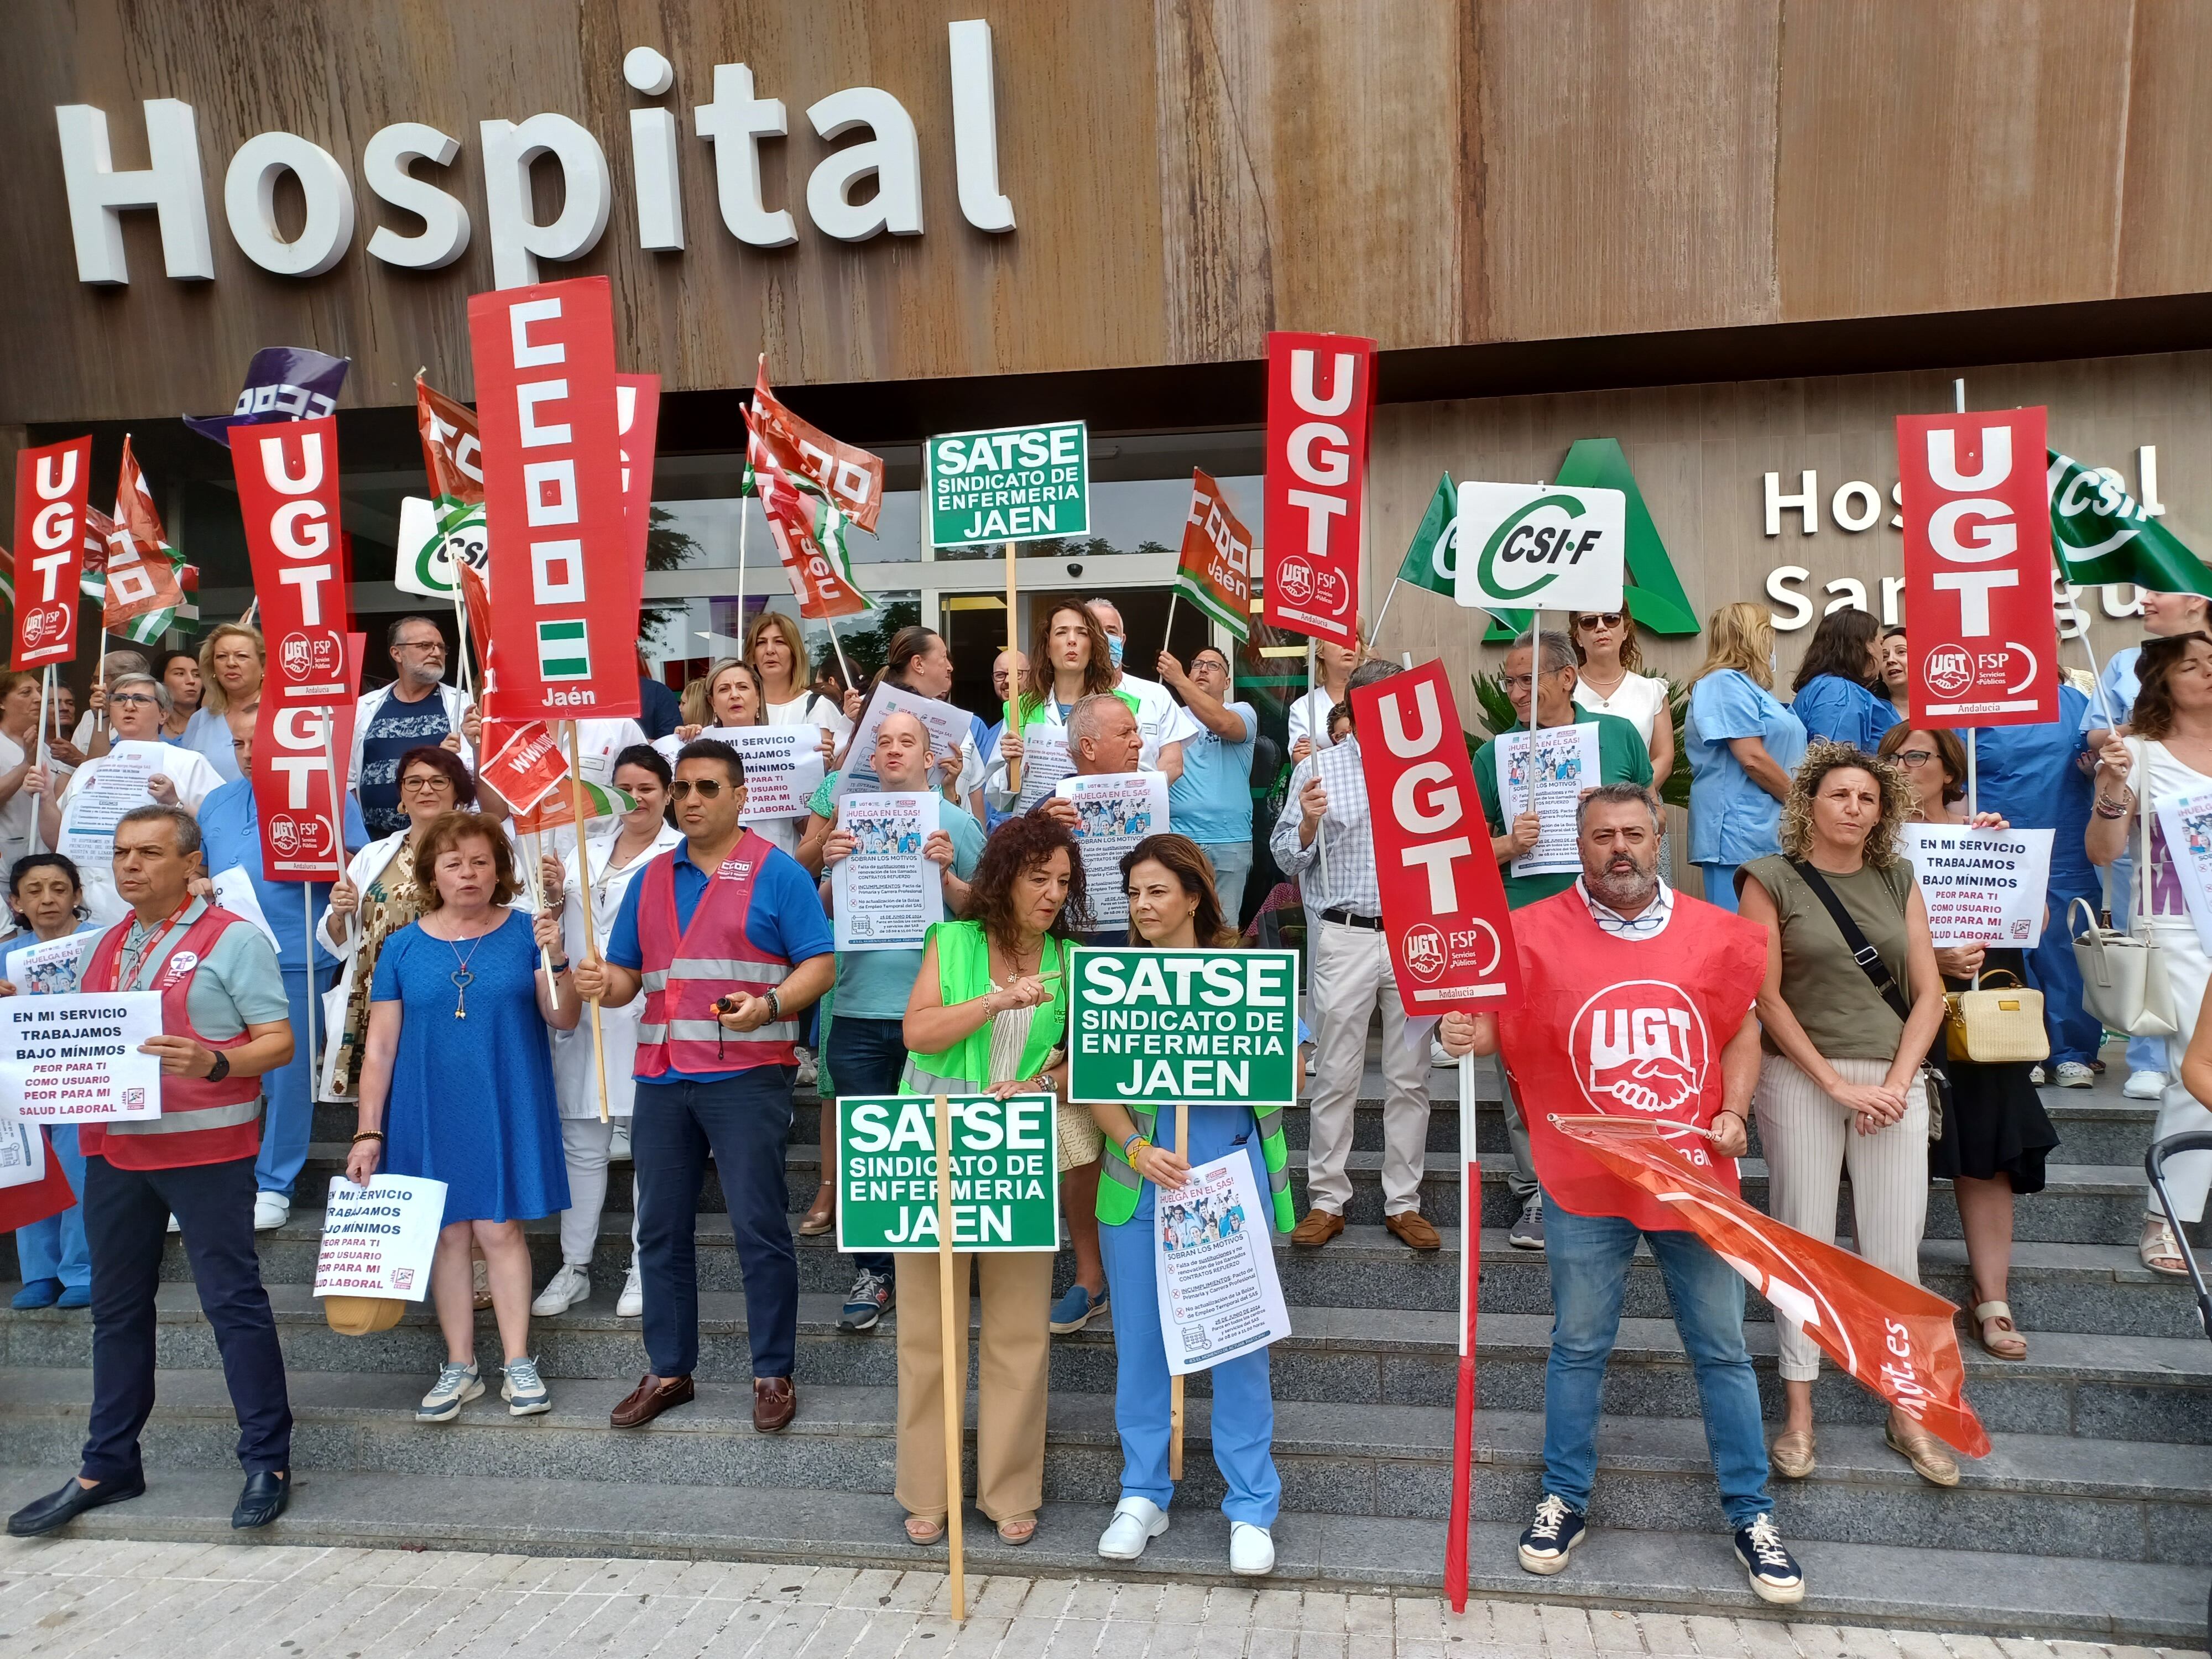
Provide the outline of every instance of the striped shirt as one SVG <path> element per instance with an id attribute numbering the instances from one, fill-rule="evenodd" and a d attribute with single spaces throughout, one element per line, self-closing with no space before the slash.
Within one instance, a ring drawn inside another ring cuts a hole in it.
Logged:
<path id="1" fill-rule="evenodd" d="M 1340 908 L 1367 918 L 1380 918 L 1381 903 L 1364 775 L 1356 733 L 1336 745 L 1313 752 L 1293 770 L 1285 805 L 1271 835 L 1270 846 L 1278 866 L 1298 881 L 1306 905 L 1315 911 Z M 1300 845 L 1301 791 L 1318 774 L 1328 799 L 1318 836 L 1311 845 Z"/>

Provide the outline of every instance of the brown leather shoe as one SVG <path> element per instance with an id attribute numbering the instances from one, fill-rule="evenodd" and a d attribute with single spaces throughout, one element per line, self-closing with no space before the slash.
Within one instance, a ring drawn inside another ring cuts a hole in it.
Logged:
<path id="1" fill-rule="evenodd" d="M 611 1427 L 627 1428 L 642 1425 L 672 1407 L 691 1401 L 695 1396 L 693 1379 L 689 1375 L 655 1382 L 648 1373 L 633 1391 L 612 1408 L 610 1416 Z"/>
<path id="2" fill-rule="evenodd" d="M 753 1424 L 757 1433 L 779 1433 L 792 1423 L 796 1413 L 796 1395 L 793 1380 L 787 1377 L 760 1378 L 754 1378 Z"/>
<path id="3" fill-rule="evenodd" d="M 1323 1245 L 1343 1231 L 1345 1224 L 1341 1215 L 1315 1206 L 1298 1223 L 1291 1236 L 1291 1243 L 1297 1246 L 1313 1248 Z"/>
<path id="4" fill-rule="evenodd" d="M 1441 1248 L 1441 1237 L 1436 1228 L 1416 1211 L 1407 1211 L 1387 1216 L 1384 1224 L 1387 1231 L 1414 1250 L 1425 1252 L 1436 1251 Z"/>

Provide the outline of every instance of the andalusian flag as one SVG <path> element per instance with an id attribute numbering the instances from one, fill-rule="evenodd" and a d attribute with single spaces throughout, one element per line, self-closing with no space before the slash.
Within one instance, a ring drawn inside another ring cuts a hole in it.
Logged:
<path id="1" fill-rule="evenodd" d="M 101 523 L 103 543 L 96 565 L 88 543 L 80 585 L 86 594 L 101 600 L 104 629 L 110 634 L 143 646 L 155 644 L 173 625 L 185 593 L 180 578 L 185 562 L 168 544 L 149 488 L 126 434 L 119 472 L 114 520 Z"/>
<path id="2" fill-rule="evenodd" d="M 2129 495 L 2116 476 L 2048 451 L 2052 546 L 2068 582 L 2083 586 L 2127 583 L 2157 592 L 2193 593 L 2212 598 L 2212 570 Z"/>
<path id="3" fill-rule="evenodd" d="M 545 797 L 538 811 L 516 814 L 514 822 L 518 833 L 529 834 L 574 823 L 574 783 L 564 781 L 562 786 Z M 586 818 L 596 819 L 621 815 L 635 809 L 638 802 L 626 792 L 609 785 L 598 785 L 586 781 L 582 786 Z"/>

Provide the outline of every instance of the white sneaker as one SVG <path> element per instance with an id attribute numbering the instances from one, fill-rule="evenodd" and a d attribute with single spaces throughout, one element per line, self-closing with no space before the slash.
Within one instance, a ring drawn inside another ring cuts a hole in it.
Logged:
<path id="1" fill-rule="evenodd" d="M 1249 1522 L 1232 1522 L 1230 1548 L 1231 1571 L 1240 1576 L 1263 1577 L 1272 1572 L 1275 1557 L 1270 1530 Z"/>
<path id="2" fill-rule="evenodd" d="M 2096 1081 L 2095 1074 L 2089 1066 L 2081 1062 L 2067 1061 L 2059 1063 L 2056 1068 L 2056 1085 L 2062 1088 L 2093 1088 Z"/>
<path id="3" fill-rule="evenodd" d="M 2131 1073 L 2123 1086 L 2122 1092 L 2126 1098 L 2139 1100 L 2156 1100 L 2161 1097 L 2167 1083 L 2166 1073 L 2149 1071 L 2137 1071 Z"/>
<path id="4" fill-rule="evenodd" d="M 166 1231 L 171 1234 L 178 1234 L 181 1232 L 180 1224 L 177 1217 L 173 1213 L 167 1218 Z"/>
<path id="5" fill-rule="evenodd" d="M 616 1310 L 619 1317 L 641 1317 L 643 1304 L 641 1271 L 634 1264 L 629 1269 L 623 1289 L 617 1300 Z"/>
<path id="6" fill-rule="evenodd" d="M 2045 1067 L 2040 1064 L 2033 1066 L 2029 1074 L 2029 1080 L 2033 1085 L 2039 1087 L 2046 1085 L 2046 1073 Z"/>
<path id="7" fill-rule="evenodd" d="M 531 1304 L 530 1312 L 534 1317 L 550 1317 L 562 1314 L 572 1306 L 586 1300 L 590 1294 L 590 1282 L 587 1269 L 565 1262 Z"/>
<path id="8" fill-rule="evenodd" d="M 1304 1064 L 1304 1074 L 1309 1078 L 1316 1076 L 1317 1069 L 1317 1048 L 1310 1045 L 1306 1050 Z"/>
<path id="9" fill-rule="evenodd" d="M 257 1232 L 272 1231 L 282 1227 L 289 1221 L 291 1200 L 282 1194 L 264 1190 L 258 1193 L 255 1204 L 254 1229 Z"/>
<path id="10" fill-rule="evenodd" d="M 1149 1541 L 1167 1531 L 1170 1522 L 1167 1512 L 1143 1497 L 1129 1496 L 1121 1498 L 1107 1528 L 1102 1534 L 1097 1549 L 1103 1559 L 1119 1561 L 1134 1561 L 1141 1557 Z"/>
<path id="11" fill-rule="evenodd" d="M 626 1116 L 612 1119 L 609 1156 L 611 1160 L 624 1160 L 631 1158 L 630 1119 Z"/>

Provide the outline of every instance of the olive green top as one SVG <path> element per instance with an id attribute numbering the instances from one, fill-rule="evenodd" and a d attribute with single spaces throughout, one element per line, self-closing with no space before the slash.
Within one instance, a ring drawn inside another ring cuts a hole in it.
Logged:
<path id="1" fill-rule="evenodd" d="M 1826 907 L 1787 858 L 1770 854 L 1741 866 L 1741 878 L 1756 879 L 1771 898 L 1779 916 L 1782 957 L 1781 994 L 1819 1053 L 1829 1060 L 1846 1058 L 1891 1060 L 1897 1051 L 1904 1024 L 1858 964 Z M 1912 994 L 1909 981 L 1906 907 L 1914 878 L 1911 861 L 1900 858 L 1886 868 L 1865 866 L 1848 876 L 1820 872 L 1887 968 L 1909 1007 Z M 1762 1032 L 1762 1048 L 1770 1054 L 1781 1053 L 1771 1034 Z"/>

